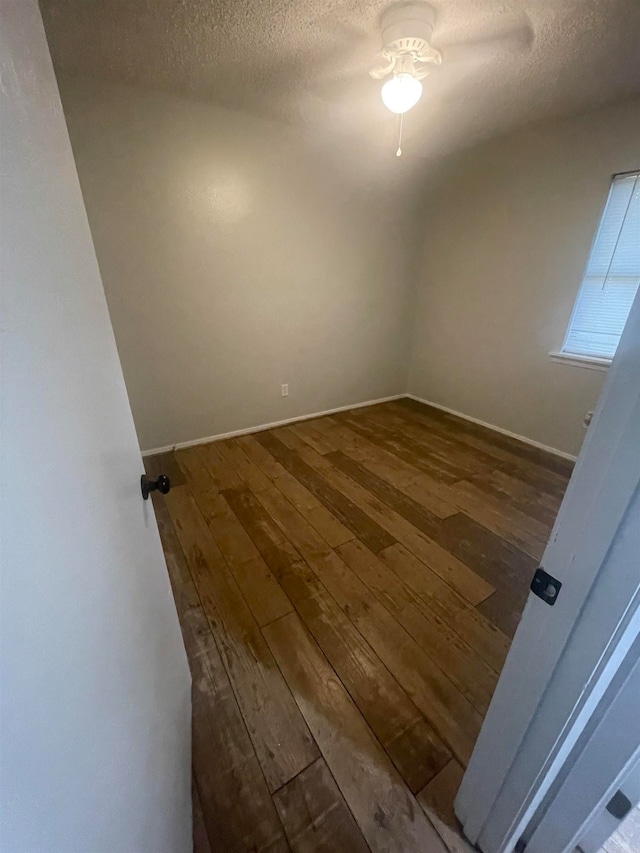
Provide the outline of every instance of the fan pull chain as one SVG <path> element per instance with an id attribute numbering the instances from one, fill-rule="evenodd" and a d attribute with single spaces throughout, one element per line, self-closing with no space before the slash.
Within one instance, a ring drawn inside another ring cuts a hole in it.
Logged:
<path id="1" fill-rule="evenodd" d="M 402 150 L 401 146 L 402 142 L 403 118 L 404 114 L 399 112 L 398 117 L 398 145 L 396 153 L 396 157 L 400 157 L 402 154 Z"/>

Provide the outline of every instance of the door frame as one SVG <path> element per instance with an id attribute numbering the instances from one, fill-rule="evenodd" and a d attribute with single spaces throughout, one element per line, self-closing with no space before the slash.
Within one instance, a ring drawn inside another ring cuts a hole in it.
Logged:
<path id="1" fill-rule="evenodd" d="M 467 837 L 486 853 L 503 853 L 513 850 L 567 758 L 612 679 L 628 647 L 627 629 L 640 605 L 640 577 L 622 566 L 608 566 L 608 571 L 601 571 L 640 482 L 640 454 L 637 449 L 640 432 L 640 290 L 633 306 L 576 466 L 541 562 L 545 569 L 564 584 L 553 608 L 534 596 L 530 595 L 454 806 Z"/>
<path id="2" fill-rule="evenodd" d="M 627 814 L 621 821 L 613 818 L 604 808 L 604 803 L 608 803 L 608 799 L 605 799 L 601 807 L 596 810 L 578 838 L 577 843 L 582 853 L 596 853 L 616 831 L 623 826 L 629 815 Z M 640 801 L 640 755 L 637 755 L 635 762 L 630 762 L 630 765 L 611 788 L 609 794 L 609 798 L 618 790 L 622 790 L 631 802 L 636 804 L 636 810 Z M 634 711 L 637 711 L 637 696 Z M 615 821 L 615 827 L 611 821 Z"/>
<path id="3" fill-rule="evenodd" d="M 607 805 L 618 789 L 625 794 L 634 808 L 640 800 L 640 720 L 638 713 L 640 702 L 640 624 L 634 626 L 636 637 L 588 728 L 587 736 L 582 739 L 571 767 L 546 809 L 527 844 L 527 853 L 546 853 L 551 849 L 569 853 L 578 845 L 586 853 L 596 853 L 626 817 L 616 818 L 606 810 Z M 639 528 L 629 538 L 629 546 L 638 550 Z M 640 610 L 635 617 L 636 624 L 640 622 Z"/>

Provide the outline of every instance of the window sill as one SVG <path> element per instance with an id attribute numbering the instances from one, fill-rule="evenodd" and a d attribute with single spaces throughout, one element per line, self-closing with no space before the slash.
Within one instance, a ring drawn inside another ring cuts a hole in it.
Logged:
<path id="1" fill-rule="evenodd" d="M 611 363 L 611 359 L 594 357 L 567 353 L 557 351 L 553 351 L 548 354 L 552 361 L 568 365 L 600 371 L 607 371 Z"/>

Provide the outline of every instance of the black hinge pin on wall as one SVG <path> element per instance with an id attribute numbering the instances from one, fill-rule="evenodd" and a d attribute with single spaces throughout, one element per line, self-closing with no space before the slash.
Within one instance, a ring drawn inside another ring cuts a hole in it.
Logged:
<path id="1" fill-rule="evenodd" d="M 538 568 L 534 574 L 530 587 L 531 591 L 549 605 L 553 606 L 557 599 L 562 583 L 548 573 L 542 568 Z"/>

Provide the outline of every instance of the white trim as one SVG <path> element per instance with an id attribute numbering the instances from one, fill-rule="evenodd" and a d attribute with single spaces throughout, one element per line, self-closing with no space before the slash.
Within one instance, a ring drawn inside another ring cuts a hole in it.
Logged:
<path id="1" fill-rule="evenodd" d="M 348 405 L 268 423 L 187 441 L 152 449 L 141 451 L 142 457 L 150 456 L 198 445 L 268 430 L 290 424 L 350 410 L 393 401 L 406 397 L 406 394 L 397 394 L 381 398 Z"/>
<path id="2" fill-rule="evenodd" d="M 404 393 L 311 413 L 282 420 L 209 436 L 165 446 L 142 451 L 141 455 L 145 457 L 189 447 L 268 430 L 294 423 L 299 422 L 354 409 L 361 408 L 405 398 L 409 398 L 492 430 L 570 461 L 575 461 L 577 457 L 573 455 L 502 428 L 445 406 L 425 399 L 410 393 Z"/>
<path id="3" fill-rule="evenodd" d="M 407 397 L 416 401 L 443 411 L 502 434 L 552 454 L 571 461 L 576 461 L 577 456 L 568 453 L 544 444 L 471 416 L 445 406 L 409 393 L 402 396 Z"/>
<path id="4" fill-rule="evenodd" d="M 551 351 L 549 354 L 550 359 L 554 362 L 605 372 L 609 369 L 612 360 L 607 358 L 601 358 L 577 354 L 568 353 L 560 351 Z"/>

